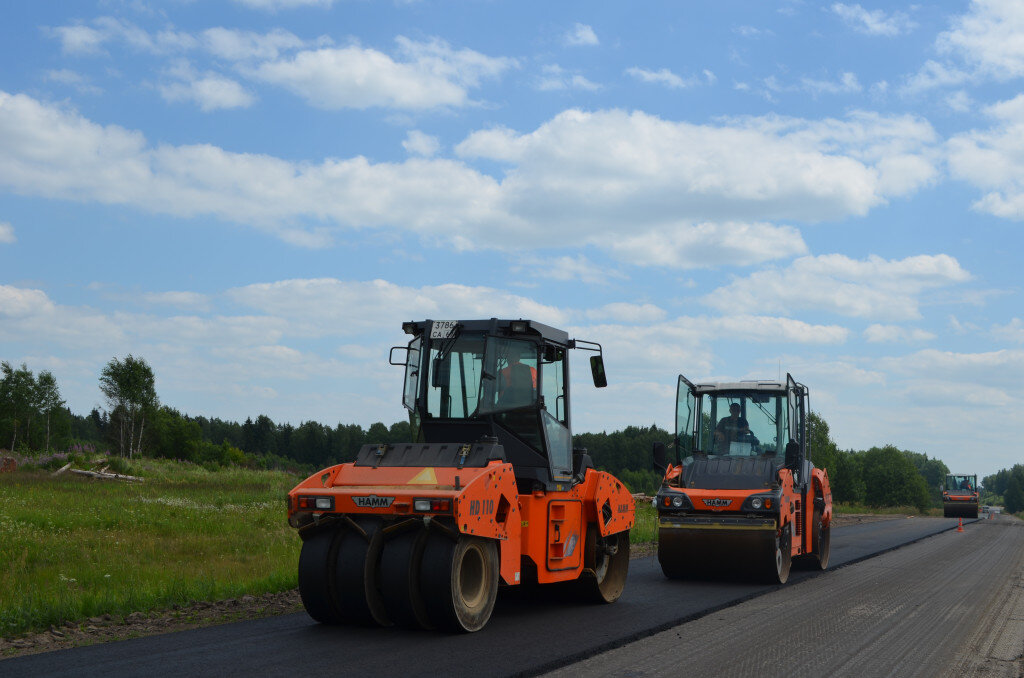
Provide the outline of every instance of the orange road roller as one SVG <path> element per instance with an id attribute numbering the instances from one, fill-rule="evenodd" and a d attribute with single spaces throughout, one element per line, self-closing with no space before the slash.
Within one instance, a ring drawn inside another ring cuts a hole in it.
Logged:
<path id="1" fill-rule="evenodd" d="M 942 493 L 944 517 L 978 518 L 980 505 L 977 481 L 977 476 L 972 474 L 947 474 Z"/>
<path id="2" fill-rule="evenodd" d="M 786 381 L 752 381 L 693 384 L 680 374 L 677 387 L 675 461 L 669 464 L 667 447 L 661 443 L 654 444 L 654 467 L 664 473 L 663 483 L 654 501 L 658 512 L 658 559 L 664 574 L 670 578 L 713 576 L 739 576 L 777 584 L 787 582 L 792 564 L 822 570 L 828 567 L 830 551 L 831 493 L 827 473 L 811 463 L 807 431 L 808 389 L 787 374 Z"/>
<path id="3" fill-rule="evenodd" d="M 533 320 L 485 320 L 404 322 L 409 343 L 391 349 L 391 364 L 405 367 L 403 402 L 409 411 L 415 442 L 362 446 L 354 462 L 336 465 L 309 476 L 288 494 L 288 520 L 303 539 L 298 572 L 300 596 L 309 615 L 322 624 L 397 624 L 460 632 L 476 632 L 489 622 L 499 587 L 566 582 L 584 598 L 607 603 L 617 601 L 624 587 L 629 563 L 629 531 L 634 522 L 634 500 L 625 485 L 609 473 L 597 471 L 585 449 L 573 449 L 570 420 L 569 349 L 589 350 L 594 386 L 606 386 L 601 347 Z"/>

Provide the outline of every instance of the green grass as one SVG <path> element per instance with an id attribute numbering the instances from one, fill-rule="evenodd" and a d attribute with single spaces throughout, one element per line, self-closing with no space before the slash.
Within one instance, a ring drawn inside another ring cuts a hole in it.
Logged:
<path id="1" fill-rule="evenodd" d="M 630 530 L 630 544 L 649 543 L 653 543 L 657 541 L 658 522 L 657 510 L 647 501 L 636 502 L 635 521 L 634 527 Z"/>
<path id="2" fill-rule="evenodd" d="M 201 601 L 286 590 L 297 585 L 298 538 L 285 521 L 285 496 L 298 479 L 283 473 L 234 469 L 211 472 L 197 466 L 167 461 L 149 460 L 134 464 L 131 473 L 146 477 L 143 484 L 91 480 L 68 474 L 56 477 L 38 471 L 0 475 L 0 636 L 6 637 L 103 614 L 121 615 Z"/>

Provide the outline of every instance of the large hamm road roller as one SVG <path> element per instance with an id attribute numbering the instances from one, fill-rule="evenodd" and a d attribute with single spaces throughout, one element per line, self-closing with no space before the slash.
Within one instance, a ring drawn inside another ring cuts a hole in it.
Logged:
<path id="1" fill-rule="evenodd" d="M 612 475 L 595 470 L 585 450 L 573 448 L 570 422 L 569 349 L 588 349 L 595 386 L 606 386 L 600 344 L 570 339 L 565 332 L 528 320 L 489 320 L 404 322 L 409 344 L 391 349 L 391 364 L 405 367 L 404 400 L 417 439 L 408 443 L 363 445 L 355 461 L 334 466 L 310 476 L 288 494 L 288 520 L 302 538 L 298 585 L 305 610 L 321 623 L 398 624 L 461 632 L 481 630 L 491 616 L 499 586 L 566 582 L 583 597 L 610 604 L 622 593 L 629 562 L 629 531 L 634 521 L 634 502 L 626 487 Z"/>
<path id="2" fill-rule="evenodd" d="M 977 476 L 972 474 L 947 474 L 943 490 L 943 508 L 945 517 L 978 518 L 979 512 L 979 496 L 977 482 Z"/>
<path id="3" fill-rule="evenodd" d="M 832 508 L 830 487 L 826 471 L 814 467 L 810 459 L 807 433 L 808 389 L 787 374 L 786 382 L 766 381 L 694 384 L 681 375 L 678 380 L 674 463 L 669 463 L 666 447 L 659 442 L 654 445 L 654 466 L 666 474 L 655 500 L 659 519 L 658 559 L 664 573 L 669 579 L 696 576 L 739 576 L 772 583 L 786 583 L 793 562 L 814 569 L 826 569 L 829 561 Z"/>

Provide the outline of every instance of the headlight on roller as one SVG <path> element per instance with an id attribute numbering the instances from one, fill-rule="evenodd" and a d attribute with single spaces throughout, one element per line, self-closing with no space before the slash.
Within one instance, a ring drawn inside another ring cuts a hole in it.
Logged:
<path id="1" fill-rule="evenodd" d="M 757 509 L 761 509 L 763 504 L 762 498 L 758 497 L 752 497 L 751 504 L 752 508 Z"/>
<path id="2" fill-rule="evenodd" d="M 672 504 L 673 508 L 681 508 L 683 505 L 683 498 L 681 495 L 677 495 L 672 498 Z"/>

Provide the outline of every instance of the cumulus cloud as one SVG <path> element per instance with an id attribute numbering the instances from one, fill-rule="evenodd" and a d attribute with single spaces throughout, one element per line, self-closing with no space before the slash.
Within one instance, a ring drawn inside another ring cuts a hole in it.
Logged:
<path id="1" fill-rule="evenodd" d="M 402 143 L 403 148 L 410 153 L 425 157 L 430 157 L 435 155 L 440 149 L 440 144 L 438 138 L 434 136 L 428 135 L 418 130 L 410 130 L 407 134 L 406 138 Z"/>
<path id="2" fill-rule="evenodd" d="M 960 58 L 979 75 L 1000 80 L 1021 77 L 1024 73 L 1024 6 L 1014 0 L 972 0 L 968 12 L 954 19 L 950 30 L 939 35 L 935 43 L 940 50 Z"/>
<path id="3" fill-rule="evenodd" d="M 604 266 L 600 266 L 591 262 L 583 253 L 575 256 L 543 257 L 535 256 L 523 257 L 512 268 L 513 273 L 522 273 L 526 279 L 539 278 L 561 281 L 577 280 L 589 284 L 608 284 L 613 280 L 627 278 L 624 274 L 617 270 Z"/>
<path id="4" fill-rule="evenodd" d="M 255 79 L 288 89 L 316 107 L 331 110 L 351 108 L 389 107 L 414 110 L 450 106 L 464 106 L 470 103 L 468 89 L 479 86 L 482 80 L 495 78 L 517 64 L 514 59 L 489 56 L 467 49 L 456 50 L 443 41 L 416 42 L 400 36 L 397 40 L 399 59 L 376 50 L 355 45 L 341 48 L 326 48 L 302 51 L 291 57 L 262 63 L 250 72 Z"/>
<path id="5" fill-rule="evenodd" d="M 859 93 L 863 89 L 854 73 L 846 72 L 840 76 L 839 81 L 817 80 L 810 78 L 803 78 L 801 82 L 804 89 L 815 94 L 840 94 Z"/>
<path id="6" fill-rule="evenodd" d="M 599 39 L 591 26 L 577 22 L 563 37 L 564 43 L 569 46 L 595 46 L 599 44 Z"/>
<path id="7" fill-rule="evenodd" d="M 168 102 L 188 102 L 197 104 L 203 112 L 217 110 L 250 107 L 255 101 L 255 97 L 235 80 L 213 72 L 197 73 L 186 64 L 172 69 L 168 74 L 177 81 L 162 84 L 158 86 L 161 96 Z"/>
<path id="8" fill-rule="evenodd" d="M 396 318 L 426 318 L 524 317 L 559 326 L 564 325 L 567 315 L 561 310 L 525 297 L 490 288 L 450 284 L 412 288 L 381 280 L 354 282 L 325 278 L 321 279 L 300 279 L 250 285 L 230 290 L 226 294 L 233 300 L 263 313 L 287 320 L 291 326 L 307 336 L 350 334 L 385 327 Z"/>
<path id="9" fill-rule="evenodd" d="M 328 9 L 334 4 L 335 0 L 234 0 L 235 3 L 253 9 L 275 12 L 275 11 L 293 9 L 304 7 L 318 7 Z"/>
<path id="10" fill-rule="evenodd" d="M 642 82 L 649 83 L 660 84 L 672 89 L 681 89 L 693 85 L 697 81 L 691 80 L 685 80 L 679 76 L 667 69 L 663 68 L 657 71 L 652 71 L 636 67 L 632 67 L 625 70 L 625 73 Z"/>
<path id="11" fill-rule="evenodd" d="M 0 222 L 0 244 L 11 244 L 17 241 L 13 226 L 8 222 Z"/>
<path id="12" fill-rule="evenodd" d="M 262 33 L 219 27 L 214 27 L 201 32 L 199 40 L 207 51 L 216 57 L 233 61 L 258 60 L 273 60 L 279 58 L 282 53 L 299 49 L 309 44 L 290 32 L 282 29 L 274 29 L 266 33 Z"/>
<path id="13" fill-rule="evenodd" d="M 193 309 L 199 311 L 208 310 L 211 306 L 209 297 L 205 294 L 183 291 L 168 291 L 170 292 L 150 293 L 143 294 L 143 300 L 149 304 L 157 306 L 170 306 L 185 309 Z"/>
<path id="14" fill-rule="evenodd" d="M 854 30 L 861 33 L 874 36 L 894 37 L 903 34 L 908 33 L 916 27 L 916 23 L 910 20 L 908 16 L 901 12 L 886 13 L 882 10 L 867 10 L 859 4 L 850 5 L 842 3 L 834 3 L 831 7 L 832 11 Z"/>
<path id="15" fill-rule="evenodd" d="M 994 325 L 991 330 L 992 335 L 999 339 L 1015 343 L 1024 344 L 1024 321 L 1016 317 L 1004 325 Z"/>
<path id="16" fill-rule="evenodd" d="M 122 205 L 175 216 L 211 216 L 256 227 L 303 246 L 326 247 L 341 229 L 390 228 L 460 249 L 489 248 L 512 250 L 592 245 L 631 262 L 693 267 L 753 263 L 804 253 L 807 248 L 795 227 L 774 225 L 775 220 L 817 221 L 858 215 L 929 183 L 935 174 L 932 127 L 916 118 L 853 114 L 842 120 L 809 121 L 775 116 L 739 118 L 706 125 L 669 121 L 640 112 L 568 110 L 526 134 L 499 127 L 472 133 L 454 149 L 460 159 L 411 157 L 401 162 L 372 162 L 365 157 L 329 158 L 318 163 L 288 161 L 268 155 L 233 153 L 209 144 L 151 146 L 140 132 L 97 124 L 64 107 L 46 104 L 27 96 L 0 93 L 0 185 L 24 195 Z M 504 176 L 494 177 L 471 167 L 477 159 L 507 165 Z"/>
<path id="17" fill-rule="evenodd" d="M 96 95 L 102 93 L 102 89 L 94 85 L 83 75 L 69 69 L 58 69 L 45 72 L 45 77 L 47 81 L 54 82 L 72 87 L 77 91 L 83 94 Z"/>
<path id="18" fill-rule="evenodd" d="M 838 254 L 801 257 L 785 269 L 756 271 L 747 277 L 738 278 L 702 299 L 708 305 L 723 311 L 791 314 L 803 310 L 821 310 L 854 317 L 899 320 L 920 317 L 920 295 L 925 291 L 953 285 L 966 281 L 971 277 L 952 256 L 944 255 L 920 255 L 898 260 L 887 260 L 873 255 L 863 260 L 857 260 Z"/>
<path id="19" fill-rule="evenodd" d="M 985 112 L 994 120 L 993 126 L 986 130 L 975 130 L 954 136 L 947 142 L 948 162 L 953 176 L 966 181 L 983 192 L 982 197 L 973 204 L 974 209 L 1000 217 L 1019 221 L 1024 219 L 1024 128 L 1024 95 L 1019 95 L 1014 98 L 988 107 Z"/>
<path id="20" fill-rule="evenodd" d="M 877 343 L 891 343 L 895 342 L 910 343 L 924 342 L 934 339 L 936 335 L 928 331 L 917 328 L 909 328 L 897 325 L 872 324 L 864 330 L 864 337 L 868 342 Z"/>
<path id="21" fill-rule="evenodd" d="M 541 74 L 536 81 L 537 90 L 544 91 L 574 90 L 595 91 L 601 88 L 599 84 L 591 81 L 581 74 L 570 72 L 555 63 L 542 66 Z"/>
<path id="22" fill-rule="evenodd" d="M 594 320 L 612 320 L 623 323 L 645 323 L 658 322 L 666 318 L 666 312 L 656 305 L 648 303 L 638 304 L 623 302 L 613 302 L 598 308 L 585 311 L 585 317 Z"/>

